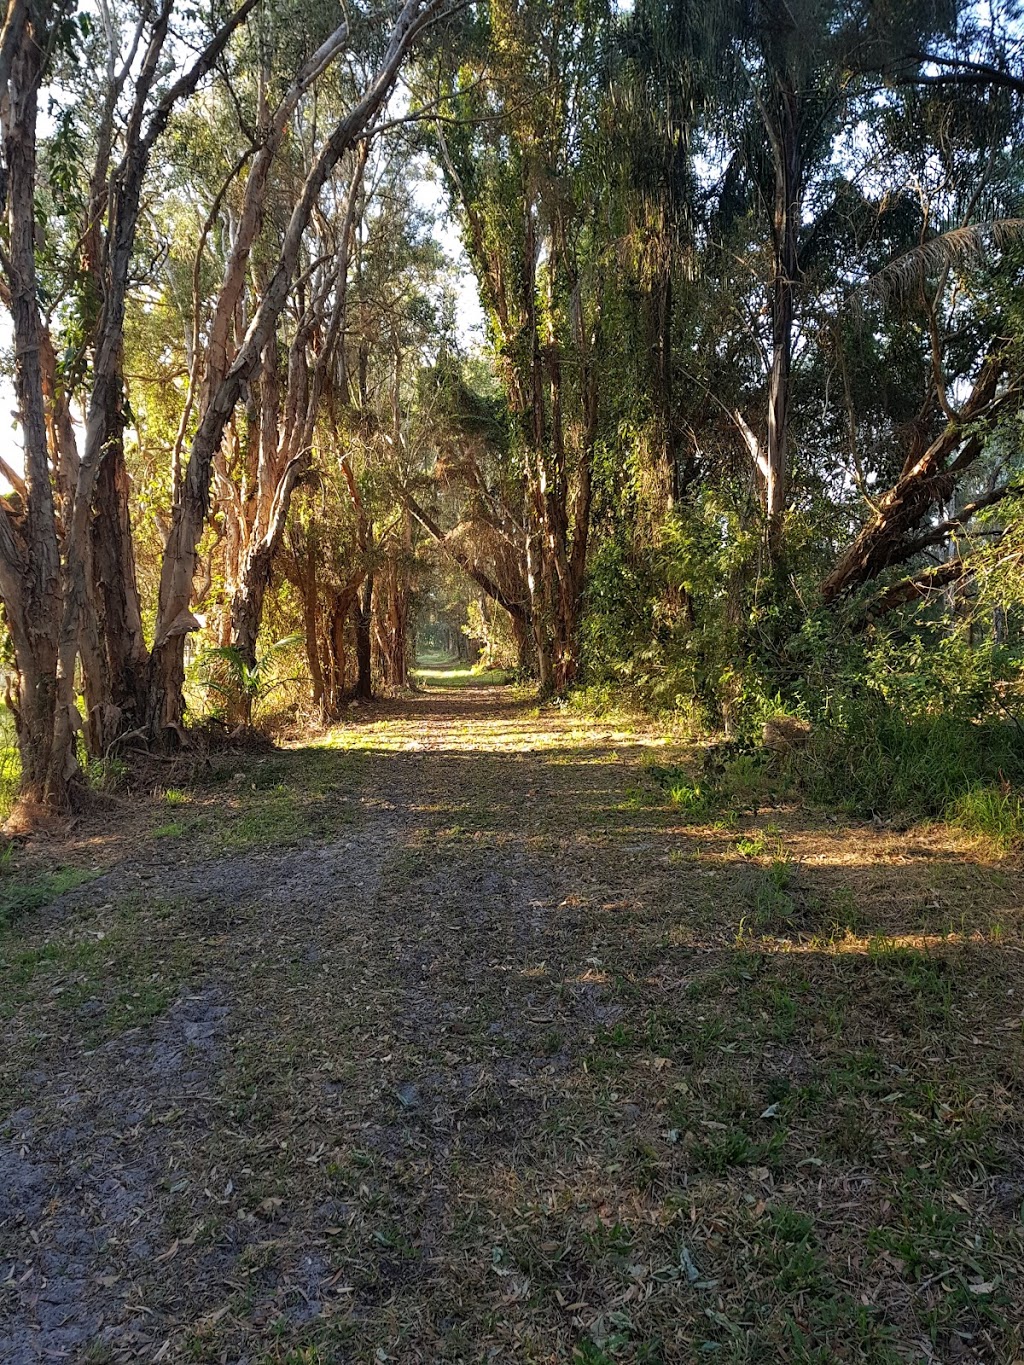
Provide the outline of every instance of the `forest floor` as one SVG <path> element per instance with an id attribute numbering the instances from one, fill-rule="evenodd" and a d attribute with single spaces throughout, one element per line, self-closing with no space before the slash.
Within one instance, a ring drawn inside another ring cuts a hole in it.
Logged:
<path id="1" fill-rule="evenodd" d="M 0 1191 L 0 1362 L 47 1362 L 539 1362 L 1014 1361 L 1024 1356 L 1024 977 L 1024 877 L 1018 861 L 936 826 L 900 832 L 789 805 L 686 824 L 650 775 L 657 765 L 700 757 L 650 726 L 542 708 L 504 688 L 437 689 L 356 711 L 346 727 L 262 756 L 218 755 L 200 782 L 90 818 L 65 840 L 18 851 L 0 878 Z"/>

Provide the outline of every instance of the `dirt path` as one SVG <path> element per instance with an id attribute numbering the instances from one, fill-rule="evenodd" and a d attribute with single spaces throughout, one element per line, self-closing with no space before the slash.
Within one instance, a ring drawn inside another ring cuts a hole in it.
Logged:
<path id="1" fill-rule="evenodd" d="M 0 1362 L 85 1361 L 333 1362 L 917 1360 L 1011 1362 L 1021 1350 L 1021 881 L 1017 869 L 933 833 L 897 835 L 784 810 L 686 826 L 645 777 L 645 765 L 674 758 L 656 734 L 534 707 L 495 689 L 463 689 L 363 712 L 325 743 L 259 759 L 167 799 L 149 830 L 108 872 L 17 923 L 0 942 L 4 1114 L 0 1122 Z"/>

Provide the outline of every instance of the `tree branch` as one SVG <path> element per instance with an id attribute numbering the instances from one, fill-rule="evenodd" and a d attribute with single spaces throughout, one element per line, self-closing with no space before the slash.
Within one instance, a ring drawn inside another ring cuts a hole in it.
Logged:
<path id="1" fill-rule="evenodd" d="M 953 532 L 964 527 L 971 517 L 978 512 L 996 504 L 1008 496 L 1021 491 L 1019 487 L 1007 484 L 986 494 L 961 508 L 957 514 L 916 539 L 905 543 L 902 552 L 902 557 L 908 558 L 943 541 Z"/>

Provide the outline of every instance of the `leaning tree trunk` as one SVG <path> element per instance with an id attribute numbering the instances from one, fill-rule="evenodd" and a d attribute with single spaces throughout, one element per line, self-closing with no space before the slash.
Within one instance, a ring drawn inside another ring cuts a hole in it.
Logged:
<path id="1" fill-rule="evenodd" d="M 821 584 L 822 598 L 830 604 L 876 578 L 887 568 L 907 561 L 919 547 L 914 535 L 936 505 L 949 498 L 958 475 L 977 461 L 985 447 L 978 429 L 971 430 L 971 424 L 990 421 L 1012 396 L 1012 391 L 998 396 L 999 383 L 1006 369 L 1006 357 L 1000 354 L 990 357 L 981 367 L 970 394 L 954 421 L 916 458 L 909 458 L 898 480 L 875 504 L 873 514 Z"/>
<path id="2" fill-rule="evenodd" d="M 259 454 L 256 483 L 256 510 L 247 545 L 235 576 L 229 609 L 230 639 L 250 666 L 254 665 L 266 594 L 272 581 L 275 558 L 284 535 L 294 491 L 308 463 L 308 455 L 328 371 L 341 341 L 343 345 L 348 246 L 356 194 L 365 167 L 366 151 L 361 147 L 350 187 L 340 250 L 332 273 L 307 308 L 289 350 L 286 391 L 283 398 L 274 365 L 275 342 L 272 338 L 264 358 L 261 401 Z M 326 324 L 321 312 L 327 293 L 326 284 L 333 280 L 337 297 Z M 308 350 L 315 337 L 320 349 L 311 362 Z M 358 495 L 350 478 L 358 507 Z"/>
<path id="3" fill-rule="evenodd" d="M 230 627 L 232 644 L 249 667 L 255 666 L 257 646 L 266 591 L 271 584 L 273 549 L 263 541 L 247 556 L 230 602 Z"/>

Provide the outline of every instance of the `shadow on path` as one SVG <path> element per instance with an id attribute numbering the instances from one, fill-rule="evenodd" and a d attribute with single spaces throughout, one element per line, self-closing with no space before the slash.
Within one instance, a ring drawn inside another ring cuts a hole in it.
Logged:
<path id="1" fill-rule="evenodd" d="M 897 837 L 787 811 L 698 827 L 644 798 L 643 761 L 672 747 L 654 730 L 542 708 L 502 690 L 464 687 L 361 708 L 325 740 L 258 760 L 175 807 L 193 835 L 140 846 L 110 873 L 18 926 L 3 947 L 7 1116 L 0 1124 L 0 1357 L 8 1365 L 52 1361 L 537 1361 L 859 1360 L 936 1359 L 1013 1360 L 1021 1321 L 1021 875 L 1011 864 L 982 861 L 935 830 Z"/>

